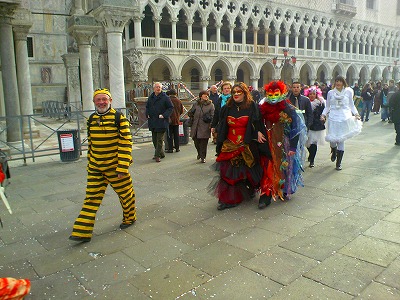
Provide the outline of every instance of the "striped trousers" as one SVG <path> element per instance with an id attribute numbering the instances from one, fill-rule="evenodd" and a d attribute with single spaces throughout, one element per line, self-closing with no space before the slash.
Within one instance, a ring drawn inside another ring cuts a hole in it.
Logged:
<path id="1" fill-rule="evenodd" d="M 86 195 L 83 206 L 80 213 L 73 226 L 72 236 L 81 237 L 92 237 L 93 229 L 97 212 L 100 206 L 108 184 L 110 184 L 113 189 L 118 195 L 123 212 L 123 216 L 122 223 L 129 224 L 136 220 L 135 193 L 133 187 L 132 179 L 129 173 L 124 178 L 118 179 L 116 171 L 104 172 L 96 171 L 92 169 L 88 169 Z"/>

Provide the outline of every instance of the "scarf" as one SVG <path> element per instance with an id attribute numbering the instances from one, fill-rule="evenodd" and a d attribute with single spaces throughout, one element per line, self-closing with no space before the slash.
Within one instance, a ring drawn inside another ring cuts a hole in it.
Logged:
<path id="1" fill-rule="evenodd" d="M 232 96 L 230 94 L 226 95 L 221 94 L 223 95 L 219 96 L 221 97 L 221 107 L 222 107 L 226 104 L 227 100 Z"/>

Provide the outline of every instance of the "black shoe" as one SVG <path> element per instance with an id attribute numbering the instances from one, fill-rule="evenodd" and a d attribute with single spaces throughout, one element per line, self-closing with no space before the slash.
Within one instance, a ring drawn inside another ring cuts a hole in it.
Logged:
<path id="1" fill-rule="evenodd" d="M 365 122 L 368 122 L 369 120 L 370 119 L 366 119 Z"/>
<path id="2" fill-rule="evenodd" d="M 310 162 L 310 163 L 309 167 L 312 168 L 314 168 L 315 167 L 314 162 Z"/>
<path id="3" fill-rule="evenodd" d="M 232 208 L 236 206 L 235 204 L 231 204 L 219 203 L 217 208 L 218 210 L 222 210 Z"/>
<path id="4" fill-rule="evenodd" d="M 265 195 L 260 196 L 258 207 L 259 209 L 263 209 L 265 208 L 271 204 L 271 200 L 272 196 L 268 196 L 264 194 Z"/>
<path id="5" fill-rule="evenodd" d="M 167 150 L 164 152 L 169 153 L 173 153 L 173 150 Z"/>
<path id="6" fill-rule="evenodd" d="M 122 230 L 127 228 L 131 226 L 135 223 L 136 220 L 131 223 L 130 224 L 122 223 L 119 225 L 120 229 L 122 229 Z"/>
<path id="7" fill-rule="evenodd" d="M 342 170 L 342 168 L 340 164 L 338 167 L 337 165 L 335 169 L 338 171 Z"/>
<path id="8" fill-rule="evenodd" d="M 180 149 L 176 149 L 175 153 L 176 152 L 180 152 Z"/>
<path id="9" fill-rule="evenodd" d="M 89 237 L 82 237 L 74 236 L 70 236 L 69 239 L 70 240 L 78 242 L 90 242 L 91 240 L 91 238 Z"/>

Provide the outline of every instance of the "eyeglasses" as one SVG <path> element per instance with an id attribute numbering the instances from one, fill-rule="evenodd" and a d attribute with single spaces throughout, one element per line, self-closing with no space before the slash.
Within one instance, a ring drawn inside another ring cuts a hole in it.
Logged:
<path id="1" fill-rule="evenodd" d="M 234 93 L 232 94 L 236 95 L 240 95 L 244 93 L 243 90 L 236 90 L 232 92 Z"/>

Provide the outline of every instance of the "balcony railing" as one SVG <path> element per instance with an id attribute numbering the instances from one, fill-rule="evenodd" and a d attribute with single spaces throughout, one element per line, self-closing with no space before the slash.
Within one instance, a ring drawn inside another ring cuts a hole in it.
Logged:
<path id="1" fill-rule="evenodd" d="M 160 48 L 165 52 L 167 49 L 171 51 L 178 50 L 197 51 L 204 51 L 218 53 L 228 53 L 232 54 L 237 53 L 241 55 L 244 54 L 264 55 L 268 54 L 272 57 L 283 53 L 284 47 L 269 46 L 267 50 L 264 45 L 257 45 L 255 48 L 253 44 L 247 44 L 243 47 L 242 43 L 219 42 L 219 48 L 217 42 L 213 41 L 207 41 L 205 47 L 202 40 L 192 40 L 190 49 L 188 40 L 176 39 L 176 48 L 173 47 L 172 39 L 166 38 L 161 38 L 159 41 Z M 290 48 L 291 55 L 295 55 L 299 59 L 338 59 L 342 59 L 351 61 L 358 58 L 359 61 L 369 62 L 386 63 L 390 64 L 394 59 L 393 57 L 380 55 L 382 56 L 367 54 L 345 53 L 341 52 L 316 49 L 315 50 L 309 49 L 298 48 L 296 52 L 294 48 Z M 153 37 L 142 37 L 142 48 L 154 49 L 156 53 L 159 49 L 156 45 L 156 39 Z M 125 49 L 134 48 L 135 44 L 134 39 L 130 39 Z M 206 47 L 207 50 L 203 49 Z"/>

